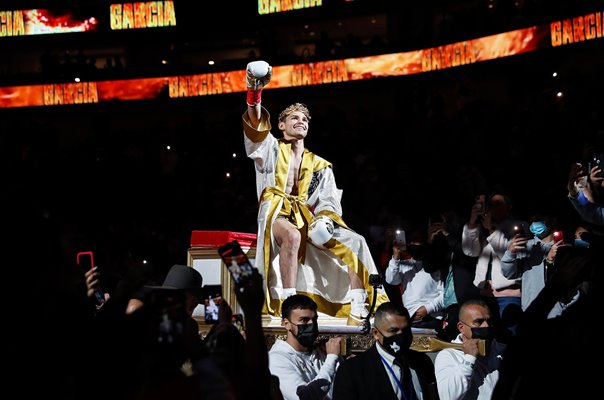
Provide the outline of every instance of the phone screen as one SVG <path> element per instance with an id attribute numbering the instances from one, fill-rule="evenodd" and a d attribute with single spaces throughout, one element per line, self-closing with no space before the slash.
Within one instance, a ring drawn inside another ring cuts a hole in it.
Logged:
<path id="1" fill-rule="evenodd" d="M 233 279 L 237 285 L 241 285 L 249 279 L 253 273 L 254 268 L 246 255 L 241 248 L 239 243 L 235 240 L 227 243 L 219 248 L 218 251 L 225 265 L 230 272 Z"/>
<path id="2" fill-rule="evenodd" d="M 149 333 L 153 335 L 152 339 L 158 343 L 165 346 L 169 346 L 180 343 L 183 339 L 183 326 L 187 317 L 186 310 L 186 302 L 184 292 L 178 289 L 166 288 L 159 287 L 151 290 L 148 295 L 146 302 L 151 312 L 151 316 L 153 319 L 153 329 Z"/>
<path id="3" fill-rule="evenodd" d="M 394 242 L 400 243 L 404 245 L 406 245 L 406 235 L 404 230 L 398 229 L 395 232 L 394 238 Z"/>
<path id="4" fill-rule="evenodd" d="M 478 209 L 482 212 L 484 212 L 485 208 L 486 196 L 484 195 L 477 195 L 475 199 L 475 203 Z"/>
<path id="5" fill-rule="evenodd" d="M 529 230 L 527 229 L 527 225 L 523 222 L 518 221 L 520 222 L 517 222 L 513 225 L 511 234 L 510 238 L 512 238 L 517 235 L 528 238 L 529 236 L 530 238 Z"/>
<path id="6" fill-rule="evenodd" d="M 244 320 L 243 314 L 233 314 L 231 319 L 233 324 L 238 330 L 241 334 L 245 329 Z"/>
<path id="7" fill-rule="evenodd" d="M 206 285 L 203 287 L 204 295 L 204 311 L 205 309 L 204 319 L 206 323 L 217 323 L 219 316 L 219 307 L 222 301 L 222 285 Z"/>

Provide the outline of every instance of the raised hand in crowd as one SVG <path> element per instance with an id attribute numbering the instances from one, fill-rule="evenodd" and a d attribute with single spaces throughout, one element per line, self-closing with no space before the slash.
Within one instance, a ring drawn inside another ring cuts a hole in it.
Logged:
<path id="1" fill-rule="evenodd" d="M 86 295 L 90 299 L 95 303 L 97 310 L 101 308 L 110 297 L 110 294 L 102 290 L 101 281 L 101 275 L 99 271 L 97 266 L 94 267 L 85 272 Z"/>
<path id="2" fill-rule="evenodd" d="M 604 174 L 602 170 L 599 165 L 595 165 L 588 171 L 589 173 L 589 179 L 593 187 L 597 188 L 601 187 L 603 182 L 604 182 Z"/>
<path id="3" fill-rule="evenodd" d="M 86 293 L 88 298 L 94 298 L 95 292 L 101 288 L 101 278 L 99 270 L 98 272 L 98 267 L 94 266 L 96 267 L 92 268 L 85 272 Z"/>
<path id="4" fill-rule="evenodd" d="M 508 250 L 512 253 L 516 254 L 526 250 L 527 248 L 527 243 L 529 239 L 526 237 L 519 234 L 516 234 L 510 241 L 509 245 L 508 246 Z"/>
<path id="5" fill-rule="evenodd" d="M 445 222 L 431 222 L 428 227 L 427 242 L 428 244 L 432 244 L 434 240 L 434 238 L 438 235 L 442 235 L 446 236 L 450 235 Z"/>
<path id="6" fill-rule="evenodd" d="M 592 291 L 588 291 L 562 313 L 554 318 L 548 318 L 551 308 L 580 284 L 597 285 L 601 283 L 600 262 L 591 249 L 568 246 L 558 248 L 554 270 L 543 289 L 525 311 L 518 330 L 518 336 L 506 353 L 500 371 L 500 377 L 492 397 L 493 400 L 524 399 L 533 399 L 537 393 L 544 398 L 589 398 L 599 385 L 600 374 L 598 370 L 584 367 L 592 361 L 593 353 L 585 344 L 596 342 L 599 332 L 590 319 L 601 309 L 601 295 Z M 581 382 L 580 385 L 555 384 L 554 382 Z"/>
<path id="7" fill-rule="evenodd" d="M 494 230 L 494 227 L 491 213 L 488 208 L 486 204 L 486 200 L 485 195 L 477 195 L 473 204 L 470 212 L 470 216 L 467 224 L 469 228 L 473 229 L 479 226 L 479 225 L 483 227 L 485 231 L 489 234 Z"/>
<path id="8" fill-rule="evenodd" d="M 249 279 L 243 281 L 241 285 L 237 285 L 235 291 L 238 302 L 244 312 L 246 344 L 244 354 L 245 367 L 247 371 L 246 377 L 242 377 L 242 381 L 250 398 L 256 398 L 275 399 L 281 396 L 277 383 L 271 376 L 269 368 L 268 351 L 262 325 L 262 310 L 265 299 L 263 280 L 258 270 L 254 269 Z"/>
<path id="9" fill-rule="evenodd" d="M 572 163 L 570 169 L 567 182 L 567 188 L 569 195 L 576 198 L 580 190 L 584 191 L 587 187 L 587 172 L 585 167 L 580 163 Z"/>
<path id="10" fill-rule="evenodd" d="M 593 268 L 595 268 L 594 259 L 589 249 L 583 248 L 576 248 L 569 246 L 564 246 L 564 250 L 559 247 L 556 259 L 556 267 L 548 281 L 546 287 L 556 295 L 565 293 L 574 288 L 579 284 L 590 279 Z"/>
<path id="11" fill-rule="evenodd" d="M 546 259 L 546 263 L 549 264 L 553 264 L 553 263 L 556 258 L 556 256 L 560 247 L 569 246 L 571 245 L 565 242 L 561 240 L 562 241 L 556 241 L 551 247 L 547 254 Z"/>

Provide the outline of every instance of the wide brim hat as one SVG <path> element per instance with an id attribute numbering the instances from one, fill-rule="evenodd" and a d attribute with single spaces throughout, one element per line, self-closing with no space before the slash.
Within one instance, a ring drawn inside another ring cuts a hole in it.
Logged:
<path id="1" fill-rule="evenodd" d="M 161 287 L 169 288 L 180 289 L 197 296 L 199 302 L 203 302 L 203 279 L 200 273 L 192 267 L 176 264 L 170 268 Z"/>

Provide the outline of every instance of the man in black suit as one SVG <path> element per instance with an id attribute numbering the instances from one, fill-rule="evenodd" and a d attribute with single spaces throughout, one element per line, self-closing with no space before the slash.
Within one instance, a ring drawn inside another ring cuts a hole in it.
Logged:
<path id="1" fill-rule="evenodd" d="M 428 355 L 411 350 L 412 334 L 409 314 L 407 309 L 402 306 L 391 302 L 381 304 L 377 309 L 372 334 L 376 343 L 365 352 L 344 361 L 337 370 L 334 382 L 333 395 L 334 400 L 370 399 L 389 400 L 434 400 L 438 399 L 433 363 Z"/>

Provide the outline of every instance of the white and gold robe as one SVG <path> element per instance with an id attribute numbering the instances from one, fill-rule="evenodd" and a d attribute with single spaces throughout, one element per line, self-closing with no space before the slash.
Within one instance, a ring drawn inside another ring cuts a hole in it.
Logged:
<path id="1" fill-rule="evenodd" d="M 297 196 L 285 194 L 285 190 L 291 154 L 291 145 L 274 137 L 271 133 L 270 117 L 268 111 L 262 107 L 261 122 L 256 130 L 250 124 L 247 112 L 243 115 L 244 138 L 246 153 L 255 162 L 257 192 L 259 203 L 257 249 L 255 262 L 266 283 L 266 298 L 265 313 L 280 317 L 282 284 L 278 260 L 279 248 L 272 234 L 272 224 L 283 207 L 291 211 L 295 223 L 302 234 L 296 290 L 311 297 L 318 305 L 318 311 L 334 317 L 347 317 L 350 312 L 350 281 L 347 267 L 351 268 L 361 280 L 371 302 L 374 288 L 368 283 L 369 275 L 378 273 L 365 239 L 347 227 L 342 218 L 341 198 L 342 192 L 336 185 L 331 163 L 305 149 L 299 171 Z M 334 234 L 332 239 L 323 246 L 315 246 L 306 237 L 308 225 L 314 215 L 326 215 L 334 221 Z M 380 287 L 376 306 L 387 300 L 385 292 Z"/>

